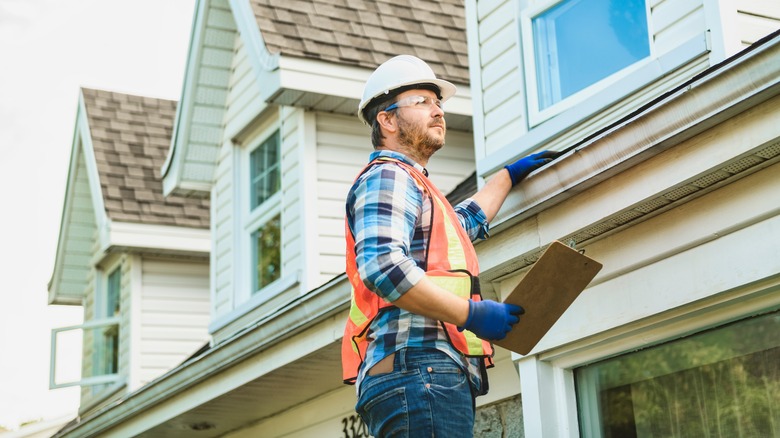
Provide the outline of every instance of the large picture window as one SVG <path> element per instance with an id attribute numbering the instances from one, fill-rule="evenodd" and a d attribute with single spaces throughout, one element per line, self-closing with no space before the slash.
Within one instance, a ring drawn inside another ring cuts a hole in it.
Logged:
<path id="1" fill-rule="evenodd" d="M 575 370 L 575 377 L 581 433 L 585 437 L 759 437 L 780 436 L 780 323 L 780 311 L 737 322 L 662 345 L 607 360 Z"/>
<path id="2" fill-rule="evenodd" d="M 525 28 L 524 39 L 528 53 L 526 58 L 529 95 L 533 97 L 530 102 L 532 113 L 539 113 L 550 108 L 631 65 L 650 56 L 650 41 L 645 0 L 562 0 L 539 11 L 526 11 L 525 16 Z"/>

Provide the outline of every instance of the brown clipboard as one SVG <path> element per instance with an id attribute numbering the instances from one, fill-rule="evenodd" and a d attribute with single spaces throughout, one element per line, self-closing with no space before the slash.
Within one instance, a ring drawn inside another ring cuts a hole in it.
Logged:
<path id="1" fill-rule="evenodd" d="M 523 355 L 528 354 L 592 280 L 601 269 L 603 265 L 576 250 L 558 241 L 554 241 L 544 252 L 504 302 L 521 306 L 526 311 L 503 340 L 493 342 L 494 344 Z"/>

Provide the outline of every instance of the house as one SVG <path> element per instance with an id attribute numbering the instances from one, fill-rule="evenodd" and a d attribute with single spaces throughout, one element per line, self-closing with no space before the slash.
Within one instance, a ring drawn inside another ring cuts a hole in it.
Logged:
<path id="1" fill-rule="evenodd" d="M 665 436 L 696 436 L 680 418 L 717 422 L 731 436 L 731 427 L 768 427 L 765 413 L 776 408 L 776 372 L 778 288 L 778 168 L 780 129 L 777 123 L 780 13 L 769 3 L 704 0 L 685 2 L 461 1 L 418 2 L 350 1 L 202 0 L 197 5 L 185 82 L 162 175 L 165 195 L 210 200 L 210 340 L 207 348 L 147 384 L 62 429 L 56 436 L 355 437 L 368 435 L 354 411 L 354 388 L 341 384 L 339 347 L 349 302 L 349 287 L 343 273 L 343 200 L 350 182 L 369 154 L 368 131 L 354 116 L 364 80 L 377 65 L 398 53 L 411 53 L 429 61 L 438 75 L 458 84 L 459 92 L 447 105 L 448 143 L 429 163 L 432 177 L 446 193 L 476 171 L 478 185 L 509 161 L 542 148 L 567 152 L 514 189 L 492 227 L 491 238 L 478 244 L 483 292 L 492 298 L 505 298 L 552 240 L 564 241 L 603 263 L 605 267 L 533 351 L 524 356 L 498 349 L 489 395 L 477 399 L 476 436 L 648 436 L 652 427 L 673 427 L 655 432 Z M 748 393 L 752 398 L 724 397 L 708 378 L 721 375 L 732 393 Z M 565 31 L 587 25 L 589 39 Z"/>
<path id="2" fill-rule="evenodd" d="M 100 407 L 62 430 L 58 436 L 160 436 L 196 430 L 201 437 L 227 434 L 320 436 L 329 429 L 334 434 L 361 427 L 354 413 L 354 387 L 343 385 L 340 374 L 340 344 L 350 293 L 344 274 L 343 212 L 346 192 L 371 151 L 369 131 L 355 116 L 364 82 L 378 64 L 398 53 L 412 53 L 428 60 L 439 75 L 459 85 L 459 93 L 448 102 L 448 147 L 429 165 L 435 181 L 445 192 L 453 189 L 475 171 L 464 7 L 459 1 L 425 2 L 403 5 L 388 2 L 360 1 L 341 6 L 327 1 L 296 2 L 203 0 L 197 3 L 187 67 L 166 161 L 160 166 L 165 196 L 209 200 L 211 210 L 209 347 L 134 392 L 122 394 L 116 403 Z M 504 351 L 504 373 L 516 375 Z M 517 397 L 517 384 L 508 389 Z M 303 423 L 299 418 L 314 415 Z"/>
<path id="3" fill-rule="evenodd" d="M 80 90 L 64 206 L 53 274 L 49 285 L 49 304 L 83 306 L 85 322 L 78 326 L 54 329 L 51 388 L 81 385 L 79 416 L 84 416 L 142 387 L 199 350 L 208 340 L 209 300 L 208 255 L 210 251 L 209 202 L 203 199 L 190 199 L 178 196 L 163 197 L 159 168 L 163 164 L 171 136 L 177 102 L 84 88 Z M 81 339 L 81 367 L 67 362 L 59 348 L 74 335 Z M 81 369 L 80 378 L 57 375 L 56 370 Z"/>
<path id="4" fill-rule="evenodd" d="M 780 6 L 771 2 L 683 1 L 466 1 L 477 175 L 482 179 L 519 155 L 544 148 L 568 152 L 514 189 L 492 228 L 492 238 L 477 245 L 483 289 L 502 299 L 512 291 L 541 253 L 555 239 L 571 245 L 604 264 L 602 270 L 529 355 L 511 354 L 520 376 L 523 436 L 541 437 L 662 436 L 777 436 L 778 383 L 777 364 L 780 295 L 779 206 L 780 168 L 780 95 Z"/>

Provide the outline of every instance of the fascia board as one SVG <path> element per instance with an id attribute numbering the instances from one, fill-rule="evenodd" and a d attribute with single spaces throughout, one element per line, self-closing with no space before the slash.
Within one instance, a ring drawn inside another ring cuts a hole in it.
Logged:
<path id="1" fill-rule="evenodd" d="M 346 98 L 360 101 L 365 83 L 373 71 L 369 69 L 317 60 L 286 56 L 279 58 L 278 78 L 279 84 L 277 90 L 268 90 L 270 96 L 282 89 L 287 89 Z M 446 113 L 471 117 L 472 113 L 471 90 L 470 86 L 465 84 L 457 84 L 457 93 L 447 101 L 445 105 Z"/>
<path id="2" fill-rule="evenodd" d="M 189 51 L 185 71 L 181 95 L 177 107 L 169 151 L 161 170 L 163 178 L 163 196 L 169 196 L 181 182 L 181 161 L 186 156 L 195 89 L 197 82 L 197 71 L 201 61 L 203 36 L 206 24 L 205 20 L 208 4 L 208 0 L 198 0 L 193 18 L 192 30 L 189 45 Z"/>
<path id="3" fill-rule="evenodd" d="M 204 255 L 210 253 L 211 247 L 210 229 L 202 229 L 176 226 L 132 223 L 112 220 L 107 234 L 106 248 L 130 248 L 138 250 L 165 251 Z"/>
<path id="4" fill-rule="evenodd" d="M 269 72 L 278 70 L 280 54 L 272 54 L 267 48 L 264 42 L 256 21 L 255 16 L 250 4 L 247 0 L 228 0 L 234 17 L 238 31 L 247 50 L 248 56 L 258 78 L 262 72 Z"/>
<path id="5" fill-rule="evenodd" d="M 59 300 L 57 296 L 63 268 L 64 260 L 67 256 L 65 251 L 70 223 L 68 219 L 68 211 L 72 208 L 77 170 L 80 158 L 84 160 L 90 189 L 90 196 L 98 230 L 102 229 L 108 221 L 105 210 L 101 188 L 92 143 L 82 90 L 79 90 L 75 128 L 72 139 L 71 152 L 62 213 L 53 273 L 49 285 L 49 303 L 80 305 L 81 301 L 69 300 Z"/>
<path id="6" fill-rule="evenodd" d="M 119 403 L 108 406 L 91 415 L 82 417 L 80 422 L 60 432 L 59 436 L 90 436 L 100 434 L 118 425 L 124 428 L 140 428 L 134 432 L 139 433 L 155 425 L 146 421 L 159 405 L 170 400 L 182 400 L 190 405 L 164 406 L 166 419 L 181 414 L 192 408 L 192 404 L 213 400 L 232 389 L 223 383 L 215 382 L 215 376 L 231 373 L 227 376 L 233 385 L 239 385 L 232 371 L 242 366 L 245 360 L 256 357 L 262 352 L 291 339 L 311 326 L 332 319 L 337 328 L 333 328 L 334 336 L 340 336 L 343 318 L 337 318 L 341 312 L 348 311 L 348 281 L 343 274 L 265 317 L 211 349 L 203 355 L 188 361 L 127 396 Z M 174 396 L 194 389 L 200 385 L 207 385 L 211 390 L 209 398 L 179 397 Z M 248 366 L 256 373 L 262 373 L 255 361 Z M 318 336 L 328 336 L 328 330 L 319 330 Z M 261 376 L 242 376 L 248 382 Z M 267 364 L 276 368 L 283 364 Z M 331 343 L 337 339 L 328 339 Z M 268 360 L 275 361 L 271 356 Z"/>

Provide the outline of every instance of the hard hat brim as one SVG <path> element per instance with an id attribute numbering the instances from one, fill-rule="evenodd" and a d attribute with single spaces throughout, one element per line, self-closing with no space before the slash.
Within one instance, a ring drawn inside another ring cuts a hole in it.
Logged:
<path id="1" fill-rule="evenodd" d="M 454 95 L 457 91 L 457 87 L 448 81 L 436 78 L 428 78 L 398 83 L 392 87 L 377 93 L 362 102 L 358 109 L 358 118 L 363 122 L 369 125 L 371 124 L 364 117 L 364 110 L 380 96 L 389 94 L 400 88 L 412 86 L 418 84 L 435 84 L 439 89 L 439 91 L 441 102 L 444 102 Z"/>

